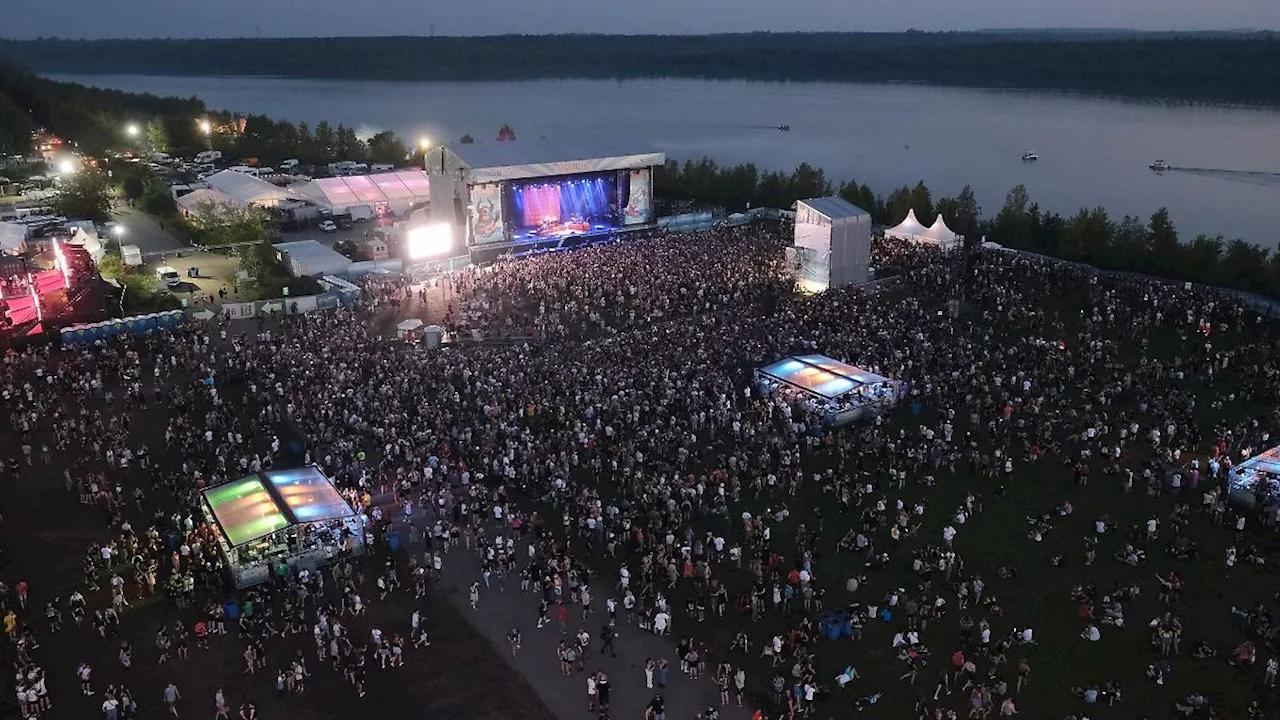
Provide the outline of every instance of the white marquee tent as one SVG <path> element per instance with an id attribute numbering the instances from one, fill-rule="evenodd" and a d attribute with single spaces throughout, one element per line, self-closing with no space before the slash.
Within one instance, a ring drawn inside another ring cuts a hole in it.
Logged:
<path id="1" fill-rule="evenodd" d="M 387 211 L 397 216 L 405 214 L 430 202 L 429 179 L 425 171 L 415 169 L 361 176 L 334 177 L 316 179 L 294 187 L 299 195 L 307 198 L 335 214 L 344 214 L 364 205 L 373 214 L 379 205 L 385 205 Z"/>
<path id="2" fill-rule="evenodd" d="M 243 205 L 256 205 L 267 207 L 279 205 L 283 201 L 295 201 L 303 199 L 295 193 L 277 186 L 248 174 L 225 170 L 209 176 L 204 181 L 213 189 L 221 192 Z"/>
<path id="3" fill-rule="evenodd" d="M 885 231 L 885 236 L 898 238 L 918 243 L 938 246 L 944 250 L 959 246 L 962 238 L 949 228 L 940 213 L 937 217 L 932 226 L 926 227 L 917 219 L 912 208 L 902 223 Z"/>

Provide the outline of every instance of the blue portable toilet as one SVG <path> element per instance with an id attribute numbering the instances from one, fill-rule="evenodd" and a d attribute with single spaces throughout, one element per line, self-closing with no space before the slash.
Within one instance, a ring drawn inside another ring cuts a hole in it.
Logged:
<path id="1" fill-rule="evenodd" d="M 401 541 L 399 532 L 393 532 L 388 533 L 387 538 L 388 547 L 391 552 L 397 552 L 400 548 Z"/>
<path id="2" fill-rule="evenodd" d="M 224 609 L 227 619 L 231 621 L 235 621 L 239 619 L 240 615 L 240 608 L 238 603 L 234 600 L 227 600 L 224 605 Z"/>

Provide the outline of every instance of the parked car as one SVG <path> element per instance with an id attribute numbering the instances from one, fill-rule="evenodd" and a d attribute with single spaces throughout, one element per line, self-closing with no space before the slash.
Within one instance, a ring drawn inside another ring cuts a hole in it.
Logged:
<path id="1" fill-rule="evenodd" d="M 321 231 L 328 232 L 336 232 L 338 229 L 337 225 L 331 220 L 324 220 L 319 223 L 318 227 Z"/>

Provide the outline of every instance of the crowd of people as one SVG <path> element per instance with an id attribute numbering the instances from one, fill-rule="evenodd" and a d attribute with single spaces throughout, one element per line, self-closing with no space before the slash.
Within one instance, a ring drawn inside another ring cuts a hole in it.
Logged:
<path id="1" fill-rule="evenodd" d="M 1266 559 L 1244 513 L 1191 498 L 1276 436 L 1280 370 L 1274 325 L 1223 294 L 1136 278 L 1099 278 L 1080 268 L 1003 252 L 953 253 L 882 243 L 875 250 L 902 270 L 900 282 L 874 295 L 850 288 L 802 298 L 789 293 L 781 229 L 759 224 L 542 256 L 451 276 L 459 326 L 537 337 L 540 341 L 425 352 L 376 335 L 360 311 L 336 310 L 265 325 L 223 323 L 76 351 L 40 349 L 6 355 L 0 382 L 14 433 L 7 481 L 24 483 L 34 467 L 80 449 L 65 471 L 67 497 L 100 506 L 110 539 L 86 549 L 79 620 L 60 632 L 97 632 L 105 642 L 139 598 L 161 592 L 184 621 L 161 623 L 147 662 L 180 663 L 188 643 L 242 643 L 245 671 L 283 694 L 304 692 L 312 673 L 333 673 L 363 697 L 367 670 L 397 672 L 406 654 L 428 642 L 416 612 L 398 627 L 378 627 L 366 618 L 366 606 L 420 596 L 450 550 L 480 554 L 482 570 L 467 591 L 476 614 L 493 592 L 527 593 L 528 623 L 507 635 L 514 656 L 534 633 L 554 634 L 570 613 L 599 613 L 601 653 L 623 627 L 666 636 L 683 676 L 719 684 L 721 706 L 698 711 L 705 719 L 735 710 L 745 694 L 769 717 L 799 717 L 829 705 L 862 709 L 903 698 L 923 718 L 1011 716 L 1047 683 L 1032 672 L 1064 634 L 1040 625 L 1044 609 L 1006 601 L 1029 569 L 1012 561 L 993 567 L 985 546 L 970 543 L 1012 498 L 1039 497 L 1024 550 L 1085 521 L 1078 553 L 1047 558 L 1074 587 L 1059 599 L 1071 641 L 1105 645 L 1141 595 L 1159 595 L 1163 613 L 1151 621 L 1150 683 L 1196 693 L 1176 711 L 1208 716 L 1231 698 L 1211 697 L 1174 658 L 1188 655 L 1181 576 L 1133 571 L 1123 583 L 1099 584 L 1092 573 L 1104 565 L 1137 567 L 1163 543 L 1180 546 L 1206 533 L 1231 533 L 1232 557 Z M 198 490 L 285 461 L 285 436 L 298 439 L 297 462 L 318 463 L 374 522 L 405 522 L 418 542 L 403 565 L 341 561 L 331 571 L 295 573 L 249 593 L 234 624 L 216 599 L 229 593 L 209 526 L 198 511 Z M 834 433 L 778 397 L 762 397 L 752 389 L 752 369 L 789 355 L 819 352 L 907 383 L 910 406 Z M 36 638 L 55 629 L 38 609 L 62 609 L 52 592 L 4 596 L 27 717 L 47 709 Z M 1280 635 L 1269 620 L 1274 597 L 1243 598 L 1240 652 L 1219 651 L 1261 684 L 1273 682 Z M 1112 483 L 1115 503 L 1165 503 L 1172 514 L 1131 529 L 1080 517 L 1075 507 L 1091 482 Z M 609 712 L 609 678 L 581 664 L 593 640 L 566 632 L 546 659 L 570 675 L 588 674 L 591 712 Z M 1130 695 L 1131 677 L 1098 677 L 1040 705 L 1085 714 Z M 669 659 L 649 657 L 642 677 L 620 679 L 652 693 L 646 716 L 665 720 Z M 864 662 L 890 665 L 906 688 L 871 683 Z M 115 682 L 107 720 L 128 716 L 137 703 Z M 146 440 L 132 418 L 142 410 L 167 418 Z M 298 633 L 314 635 L 316 656 L 282 649 Z M 385 300 L 412 302 L 413 287 L 384 287 Z M 183 700 L 175 684 L 160 698 L 176 716 Z M 1189 556 L 1231 575 L 1236 563 Z M 1057 472 L 1075 481 L 1027 490 Z M 258 710 L 248 700 L 234 711 L 251 720 Z M 134 650 L 122 644 L 117 662 L 128 668 Z M 218 717 L 234 705 L 219 688 Z M 734 627 L 732 644 L 713 628 Z"/>

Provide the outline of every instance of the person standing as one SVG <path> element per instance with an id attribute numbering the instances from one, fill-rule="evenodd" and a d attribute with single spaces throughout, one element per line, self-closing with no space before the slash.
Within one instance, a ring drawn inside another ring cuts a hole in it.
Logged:
<path id="1" fill-rule="evenodd" d="M 596 689 L 598 697 L 599 708 L 601 712 L 607 714 L 610 708 L 610 685 L 606 674 L 603 671 L 598 674 L 597 687 Z"/>
<path id="2" fill-rule="evenodd" d="M 166 687 L 163 692 L 163 696 L 164 702 L 168 710 L 169 714 L 176 718 L 179 717 L 177 706 L 177 702 L 182 698 L 177 685 L 171 682 Z"/>
<path id="3" fill-rule="evenodd" d="M 616 658 L 617 654 L 613 644 L 617 634 L 612 620 L 603 626 L 601 632 L 602 645 L 601 654 L 608 651 L 612 657 Z"/>
<path id="4" fill-rule="evenodd" d="M 215 692 L 215 720 L 229 720 L 229 709 L 227 705 L 223 689 L 219 686 Z"/>

